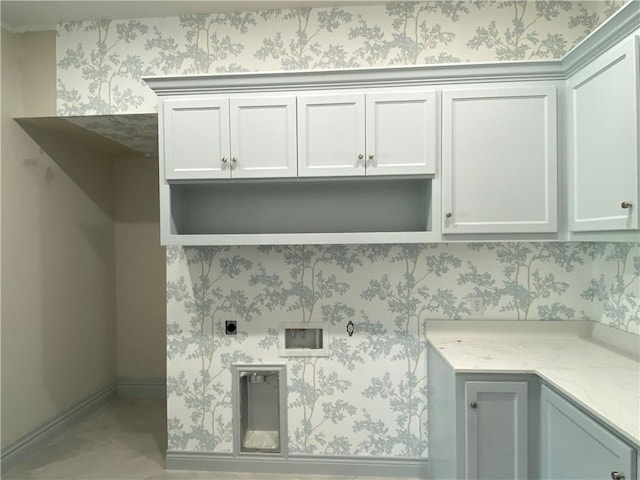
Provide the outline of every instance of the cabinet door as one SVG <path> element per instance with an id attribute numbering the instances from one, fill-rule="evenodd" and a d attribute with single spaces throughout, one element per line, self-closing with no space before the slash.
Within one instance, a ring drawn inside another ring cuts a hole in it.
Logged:
<path id="1" fill-rule="evenodd" d="M 571 77 L 567 83 L 569 107 L 570 225 L 570 231 L 628 230 L 640 228 L 639 157 L 640 114 L 639 83 L 640 68 L 637 37 L 633 37 L 603 55 Z"/>
<path id="2" fill-rule="evenodd" d="M 527 440 L 528 406 L 526 382 L 465 382 L 466 415 L 465 422 L 465 448 L 466 479 L 507 479 L 511 480 L 528 478 L 528 468 L 527 459 L 528 453 Z"/>
<path id="3" fill-rule="evenodd" d="M 230 98 L 231 136 L 231 162 L 232 178 L 274 177 L 297 177 L 296 113 L 296 104 L 295 97 Z"/>
<path id="4" fill-rule="evenodd" d="M 552 480 L 556 479 L 569 480 L 609 479 L 614 471 L 621 473 L 628 479 L 634 479 L 633 462 L 634 449 L 613 435 L 563 398 L 543 385 L 541 392 L 541 478 Z"/>
<path id="5" fill-rule="evenodd" d="M 444 91 L 443 99 L 443 233 L 520 233 L 557 231 L 557 175 L 556 86 L 508 87 Z"/>
<path id="6" fill-rule="evenodd" d="M 435 173 L 437 147 L 436 142 L 436 95 L 434 91 L 408 92 L 366 94 L 366 175 L 431 174 Z"/>
<path id="7" fill-rule="evenodd" d="M 365 174 L 365 161 L 364 94 L 328 94 L 326 95 L 302 95 L 298 97 L 298 176 L 340 176 Z"/>
<path id="8" fill-rule="evenodd" d="M 230 174 L 229 161 L 230 152 L 229 145 L 229 106 L 228 99 L 195 98 L 191 99 L 166 99 L 163 104 L 163 137 L 162 142 L 166 176 L 167 180 L 228 178 Z"/>

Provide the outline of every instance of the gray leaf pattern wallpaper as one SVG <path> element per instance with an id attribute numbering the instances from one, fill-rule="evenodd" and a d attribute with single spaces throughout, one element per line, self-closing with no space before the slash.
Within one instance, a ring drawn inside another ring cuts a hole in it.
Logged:
<path id="1" fill-rule="evenodd" d="M 155 111 L 156 98 L 140 77 L 147 75 L 194 74 L 246 71 L 302 70 L 376 66 L 559 58 L 593 30 L 625 2 L 618 0 L 600 2 L 546 1 L 479 1 L 460 1 L 397 2 L 386 4 L 323 8 L 308 8 L 192 15 L 160 18 L 80 21 L 60 24 L 57 30 L 57 73 L 58 114 L 65 115 L 148 113 Z"/>
<path id="2" fill-rule="evenodd" d="M 417 457 L 427 456 L 426 393 L 426 332 L 428 319 L 466 319 L 573 320 L 593 317 L 593 309 L 601 309 L 605 323 L 633 332 L 640 331 L 638 292 L 640 284 L 640 248 L 637 244 L 557 243 L 491 243 L 480 244 L 236 247 L 170 247 L 167 254 L 169 417 L 169 450 L 232 452 L 231 363 L 279 363 L 279 322 L 324 322 L 331 336 L 329 357 L 288 358 L 288 385 L 289 453 L 296 454 Z M 469 298 L 481 296 L 486 307 L 483 316 L 471 316 Z M 232 337 L 224 334 L 224 320 L 237 320 L 239 333 Z M 348 320 L 356 326 L 352 338 L 345 331 Z"/>
<path id="3" fill-rule="evenodd" d="M 287 363 L 288 453 L 292 454 L 399 457 L 416 458 L 428 456 L 426 334 L 428 319 L 492 319 L 542 321 L 590 319 L 640 335 L 640 246 L 636 243 L 526 243 L 224 247 L 167 248 L 167 350 L 169 451 L 233 452 L 231 377 L 230 366 L 236 363 Z M 265 71 L 559 58 L 620 7 L 621 1 L 585 2 L 549 1 L 433 1 L 226 13 L 131 20 L 99 20 L 59 24 L 57 55 L 58 109 L 60 116 L 142 114 L 155 112 L 156 98 L 140 79 L 141 75 L 192 74 L 238 71 Z M 279 357 L 280 322 L 324 322 L 330 333 L 329 357 Z M 471 315 L 470 297 L 483 299 L 484 315 Z M 238 321 L 238 335 L 225 335 L 225 320 Z M 345 332 L 349 320 L 356 326 L 352 337 Z M 138 129 L 132 122 L 131 135 Z"/>

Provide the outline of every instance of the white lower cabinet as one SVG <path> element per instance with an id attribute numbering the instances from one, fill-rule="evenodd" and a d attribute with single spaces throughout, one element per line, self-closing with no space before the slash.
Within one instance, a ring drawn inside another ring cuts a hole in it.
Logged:
<path id="1" fill-rule="evenodd" d="M 501 381 L 466 381 L 465 386 L 465 479 L 508 479 L 512 480 L 529 478 L 527 457 L 528 453 L 528 413 L 527 382 Z"/>
<path id="2" fill-rule="evenodd" d="M 541 478 L 549 480 L 604 480 L 609 479 L 620 480 L 624 479 L 631 480 L 637 478 L 634 466 L 635 449 L 610 432 L 575 406 L 547 387 L 543 385 L 541 391 Z"/>
<path id="3" fill-rule="evenodd" d="M 429 438 L 429 479 L 455 479 L 460 480 L 485 479 L 524 480 L 537 478 L 538 436 L 537 428 L 538 418 L 537 402 L 539 387 L 536 377 L 529 375 L 456 373 L 430 344 L 427 350 L 427 364 L 429 383 L 428 408 Z"/>

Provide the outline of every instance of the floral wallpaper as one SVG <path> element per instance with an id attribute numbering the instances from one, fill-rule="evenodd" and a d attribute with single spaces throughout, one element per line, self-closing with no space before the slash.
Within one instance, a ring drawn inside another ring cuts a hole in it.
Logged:
<path id="1" fill-rule="evenodd" d="M 431 319 L 471 319 L 570 320 L 590 318 L 593 308 L 603 308 L 607 324 L 639 334 L 640 246 L 636 244 L 558 243 L 492 243 L 481 244 L 237 247 L 169 247 L 167 252 L 169 450 L 232 452 L 231 364 L 286 361 L 278 355 L 280 321 L 325 322 L 331 335 L 329 357 L 288 358 L 288 438 L 290 454 L 424 457 L 428 450 L 426 415 L 426 320 Z M 481 296 L 486 310 L 482 316 L 472 316 L 469 307 L 470 297 Z M 235 336 L 224 335 L 224 320 L 237 320 L 239 333 Z M 355 325 L 355 335 L 348 337 L 345 326 L 350 319 Z M 595 262 L 604 273 L 593 276 Z"/>
<path id="2" fill-rule="evenodd" d="M 158 116 L 153 112 L 153 114 L 109 115 L 66 116 L 65 120 L 71 123 L 140 153 L 158 155 Z"/>
<path id="3" fill-rule="evenodd" d="M 233 448 L 230 364 L 287 362 L 288 446 L 290 454 L 426 457 L 429 451 L 426 418 L 426 323 L 427 319 L 594 320 L 640 335 L 640 245 L 628 243 L 496 243 L 474 244 L 167 248 L 168 448 L 175 451 L 231 452 Z M 120 115 L 154 113 L 156 98 L 139 78 L 144 75 L 189 74 L 235 71 L 313 69 L 432 63 L 559 58 L 622 5 L 621 1 L 587 2 L 547 1 L 432 1 L 381 5 L 240 12 L 131 20 L 97 20 L 60 24 L 57 33 L 58 114 L 70 116 L 119 114 L 112 120 L 86 127 L 103 131 L 122 142 L 151 130 L 150 122 L 133 116 L 123 129 Z M 330 357 L 278 357 L 278 324 L 285 321 L 325 322 L 331 334 Z M 484 315 L 471 315 L 470 298 L 482 298 Z M 224 335 L 224 320 L 238 321 L 238 335 Z M 356 325 L 352 338 L 345 333 L 349 319 Z"/>
<path id="4" fill-rule="evenodd" d="M 621 0 L 593 1 L 479 1 L 460 1 L 396 2 L 387 4 L 323 8 L 306 8 L 193 15 L 174 17 L 119 20 L 89 20 L 59 24 L 57 31 L 57 64 L 58 114 L 65 115 L 147 113 L 155 111 L 156 98 L 140 77 L 147 75 L 192 74 L 238 71 L 260 71 L 318 69 L 396 65 L 559 58 L 625 3 Z"/>
<path id="5" fill-rule="evenodd" d="M 581 293 L 581 297 L 593 303 L 594 309 L 589 317 L 618 329 L 640 335 L 640 242 L 632 243 L 595 244 L 592 248 L 593 268 L 592 278 L 588 289 Z"/>

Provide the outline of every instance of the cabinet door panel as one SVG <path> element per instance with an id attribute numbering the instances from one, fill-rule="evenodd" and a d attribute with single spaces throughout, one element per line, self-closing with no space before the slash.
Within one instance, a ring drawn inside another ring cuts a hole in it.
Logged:
<path id="1" fill-rule="evenodd" d="M 557 232 L 557 184 L 556 95 L 555 86 L 521 88 L 490 88 L 443 92 L 443 99 L 443 233 L 508 233 Z"/>
<path id="2" fill-rule="evenodd" d="M 364 108 L 364 94 L 335 94 L 333 95 L 302 95 L 298 97 L 298 176 L 326 176 L 365 175 L 364 155 L 365 151 Z"/>
<path id="3" fill-rule="evenodd" d="M 633 449 L 598 424 L 567 401 L 544 385 L 541 392 L 541 477 L 550 480 L 594 480 L 611 478 L 611 472 L 618 471 L 628 479 L 635 479 L 633 468 Z"/>
<path id="4" fill-rule="evenodd" d="M 230 174 L 229 164 L 221 162 L 222 158 L 229 159 L 229 106 L 227 99 L 169 99 L 164 101 L 163 108 L 163 141 L 166 178 L 170 180 L 185 179 L 203 179 L 228 178 Z"/>
<path id="5" fill-rule="evenodd" d="M 628 230 L 640 228 L 639 150 L 640 108 L 638 41 L 636 37 L 607 52 L 568 80 L 567 85 L 569 104 L 570 139 L 569 144 L 570 186 L 570 231 Z M 622 208 L 622 202 L 632 203 L 632 208 Z"/>
<path id="6" fill-rule="evenodd" d="M 391 93 L 366 94 L 366 131 L 367 175 L 430 174 L 435 173 L 437 147 L 436 142 L 436 94 L 432 90 L 423 92 Z"/>
<path id="7" fill-rule="evenodd" d="M 528 457 L 527 442 L 528 406 L 526 382 L 465 382 L 466 415 L 465 421 L 466 429 L 466 478 L 471 479 L 511 480 L 528 478 L 527 455 Z"/>
<path id="8" fill-rule="evenodd" d="M 231 98 L 230 103 L 231 133 L 231 155 L 236 161 L 231 164 L 233 178 L 274 177 L 295 177 L 297 173 L 296 118 L 296 106 L 295 97 L 244 98 Z"/>

